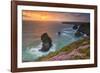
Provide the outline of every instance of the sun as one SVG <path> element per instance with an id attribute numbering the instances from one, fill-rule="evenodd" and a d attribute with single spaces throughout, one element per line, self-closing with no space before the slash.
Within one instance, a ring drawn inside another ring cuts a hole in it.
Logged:
<path id="1" fill-rule="evenodd" d="M 55 17 L 51 14 L 47 12 L 25 12 L 24 10 L 23 15 L 23 20 L 29 20 L 36 21 L 34 20 L 39 21 L 49 21 L 54 19 Z"/>
<path id="2" fill-rule="evenodd" d="M 50 18 L 48 16 L 42 15 L 40 16 L 41 20 L 48 20 Z"/>

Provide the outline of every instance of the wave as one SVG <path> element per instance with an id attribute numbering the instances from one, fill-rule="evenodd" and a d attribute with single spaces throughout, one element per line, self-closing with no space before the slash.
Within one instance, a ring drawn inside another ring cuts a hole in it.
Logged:
<path id="1" fill-rule="evenodd" d="M 29 50 L 31 54 L 35 54 L 39 57 L 46 55 L 51 52 L 57 51 L 56 50 L 56 44 L 53 43 L 53 45 L 48 52 L 43 52 L 39 50 L 42 48 L 42 43 L 40 43 L 37 47 L 31 48 Z"/>

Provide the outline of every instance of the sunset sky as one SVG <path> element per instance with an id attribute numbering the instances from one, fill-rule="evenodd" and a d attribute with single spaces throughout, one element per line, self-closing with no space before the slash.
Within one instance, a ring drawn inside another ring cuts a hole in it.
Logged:
<path id="1" fill-rule="evenodd" d="M 90 20 L 90 14 L 86 13 L 73 13 L 69 12 L 71 13 L 65 12 L 55 12 L 41 11 L 33 11 L 27 10 L 23 10 L 22 12 L 23 20 L 32 21 L 62 21 L 75 22 L 89 22 Z"/>

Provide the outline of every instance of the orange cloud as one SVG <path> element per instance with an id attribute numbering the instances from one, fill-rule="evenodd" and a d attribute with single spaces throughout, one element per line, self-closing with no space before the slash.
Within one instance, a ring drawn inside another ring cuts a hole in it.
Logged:
<path id="1" fill-rule="evenodd" d="M 64 18 L 64 16 L 58 13 L 52 12 L 38 11 L 23 11 L 23 20 L 30 20 L 35 21 L 33 20 L 42 21 L 58 21 L 62 19 L 60 18 Z"/>
<path id="2" fill-rule="evenodd" d="M 22 12 L 23 18 L 22 16 L 23 20 L 34 21 L 71 21 L 76 22 L 74 21 L 79 22 L 89 22 L 90 18 L 90 15 L 89 14 L 81 13 L 71 13 L 65 12 L 67 13 L 63 12 L 55 12 L 41 11 L 33 11 L 27 10 L 23 10 Z"/>

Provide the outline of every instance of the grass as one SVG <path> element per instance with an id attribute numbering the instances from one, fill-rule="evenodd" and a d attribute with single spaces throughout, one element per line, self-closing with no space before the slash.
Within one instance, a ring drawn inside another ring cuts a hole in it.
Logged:
<path id="1" fill-rule="evenodd" d="M 89 59 L 90 55 L 90 48 L 83 48 L 85 49 L 81 49 L 80 52 L 80 53 L 85 55 L 81 56 L 77 56 L 77 55 L 73 57 L 75 58 L 72 58 L 76 60 L 81 59 Z"/>
<path id="2" fill-rule="evenodd" d="M 37 61 L 46 61 L 55 56 L 61 53 L 62 52 L 64 52 L 69 53 L 80 46 L 83 46 L 90 43 L 89 39 L 85 39 L 87 38 L 83 39 L 85 38 L 81 39 L 70 44 L 66 46 L 65 46 L 59 50 L 58 50 L 54 52 L 49 53 L 47 56 L 43 56 L 36 60 Z M 80 53 L 84 53 L 85 55 L 83 58 L 86 57 L 86 58 L 90 56 L 90 49 L 89 48 L 87 49 L 88 48 L 80 50 Z M 74 59 L 80 59 L 83 57 L 78 56 L 75 56 Z"/>
<path id="3" fill-rule="evenodd" d="M 81 59 L 83 58 L 79 56 L 75 56 L 73 59 L 79 60 L 77 59 Z"/>
<path id="4" fill-rule="evenodd" d="M 84 58 L 88 58 L 90 55 L 90 48 L 83 48 L 85 49 L 81 49 L 80 52 L 81 53 L 85 54 L 84 55 Z"/>

